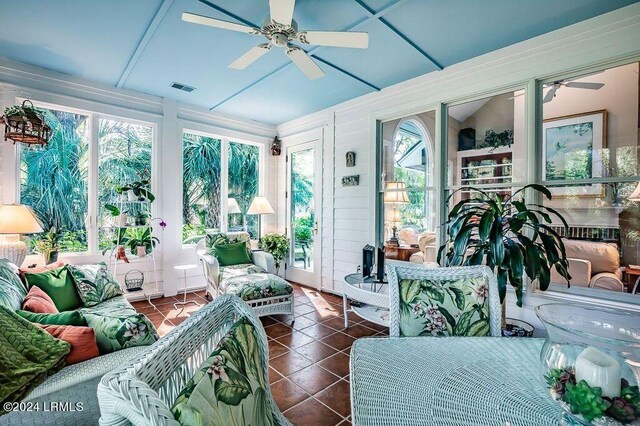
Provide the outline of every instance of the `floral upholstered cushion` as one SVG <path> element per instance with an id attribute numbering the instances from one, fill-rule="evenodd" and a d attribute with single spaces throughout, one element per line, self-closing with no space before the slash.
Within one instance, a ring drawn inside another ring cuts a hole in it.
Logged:
<path id="1" fill-rule="evenodd" d="M 83 314 L 93 314 L 109 316 L 128 316 L 136 314 L 136 311 L 123 295 L 106 300 L 97 305 L 90 307 L 84 307 L 78 310 Z"/>
<path id="2" fill-rule="evenodd" d="M 262 425 L 266 426 L 275 424 L 270 402 L 267 394 L 268 384 L 263 361 L 260 351 L 260 337 L 251 323 L 243 317 L 232 326 L 219 345 L 200 367 L 193 377 L 188 382 L 176 400 L 171 410 L 177 420 L 183 425 Z"/>
<path id="3" fill-rule="evenodd" d="M 106 263 L 102 263 L 86 265 L 69 265 L 68 268 L 71 274 L 79 295 L 85 307 L 89 307 L 94 306 L 106 300 L 123 294 L 119 284 L 111 275 L 108 271 Z"/>
<path id="4" fill-rule="evenodd" d="M 159 338 L 155 328 L 145 315 L 141 314 L 137 314 L 117 316 L 110 314 L 105 315 L 93 313 L 84 313 L 88 326 L 95 330 L 96 340 L 101 354 L 108 353 L 135 346 L 144 346 L 152 344 Z"/>
<path id="5" fill-rule="evenodd" d="M 253 273 L 230 278 L 221 282 L 224 292 L 234 294 L 243 300 L 247 301 L 291 294 L 293 291 L 291 284 L 276 275 L 264 273 Z"/>
<path id="6" fill-rule="evenodd" d="M 239 276 L 250 274 L 264 273 L 265 271 L 260 267 L 253 264 L 250 263 L 246 264 L 242 264 L 220 267 L 220 283 L 227 279 Z"/>
<path id="7" fill-rule="evenodd" d="M 489 305 L 488 301 L 489 287 L 485 279 L 478 278 L 451 280 L 424 280 L 402 279 L 399 283 L 400 315 L 400 335 L 405 336 L 488 336 L 490 331 L 489 322 Z"/>
<path id="8" fill-rule="evenodd" d="M 18 267 L 6 259 L 0 257 L 0 305 L 14 311 L 21 308 L 23 301 L 27 294 L 27 289 L 23 284 L 18 275 L 19 270 Z"/>

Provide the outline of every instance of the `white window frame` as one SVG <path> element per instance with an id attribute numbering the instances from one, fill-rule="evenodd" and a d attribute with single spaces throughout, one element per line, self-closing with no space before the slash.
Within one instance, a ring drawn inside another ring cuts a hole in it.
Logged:
<path id="1" fill-rule="evenodd" d="M 35 99 L 28 99 L 36 107 L 46 109 L 84 115 L 88 117 L 87 131 L 88 143 L 88 176 L 87 180 L 88 189 L 87 193 L 88 201 L 85 222 L 87 237 L 87 250 L 80 252 L 60 252 L 66 259 L 89 258 L 104 259 L 98 245 L 98 162 L 99 142 L 98 138 L 99 120 L 104 119 L 144 126 L 151 127 L 152 133 L 151 180 L 152 192 L 157 193 L 158 189 L 158 131 L 160 124 L 160 119 L 151 121 L 90 109 L 79 108 L 61 103 L 40 101 Z M 14 183 L 14 194 L 16 202 L 20 202 L 20 176 L 21 146 L 16 144 L 14 163 L 15 167 Z M 155 217 L 160 210 L 157 205 L 152 204 L 152 213 Z M 26 98 L 15 97 L 15 104 L 21 104 Z M 116 112 L 121 112 L 121 108 L 115 108 Z M 147 115 L 145 114 L 131 114 L 135 115 Z"/>
<path id="2" fill-rule="evenodd" d="M 266 169 L 265 152 L 266 148 L 265 143 L 255 140 L 249 135 L 239 132 L 231 131 L 224 129 L 210 127 L 191 122 L 184 122 L 180 131 L 180 143 L 183 144 L 183 135 L 187 133 L 220 140 L 221 146 L 220 166 L 221 168 L 220 178 L 221 182 L 220 189 L 220 232 L 226 233 L 228 229 L 228 222 L 227 203 L 222 201 L 228 199 L 228 155 L 230 142 L 254 146 L 259 147 L 259 155 L 258 166 L 259 170 L 258 179 L 258 195 L 263 195 L 265 189 Z M 182 236 L 180 236 L 182 248 L 190 248 L 195 247 L 195 243 L 186 244 L 182 243 Z M 180 221 L 180 231 L 183 226 L 182 209 L 181 208 Z M 262 216 L 260 216 L 258 222 L 259 230 L 262 226 Z M 180 197 L 181 203 L 184 198 L 181 192 Z M 181 157 L 180 163 L 182 168 L 183 161 L 183 157 Z M 183 182 L 180 187 L 183 188 Z"/>

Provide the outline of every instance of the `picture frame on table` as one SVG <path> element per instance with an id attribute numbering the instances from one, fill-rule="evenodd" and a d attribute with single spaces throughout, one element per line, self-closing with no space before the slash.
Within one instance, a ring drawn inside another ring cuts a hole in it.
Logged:
<path id="1" fill-rule="evenodd" d="M 607 146 L 607 110 L 598 110 L 547 119 L 543 120 L 542 139 L 542 180 L 548 183 L 555 181 L 585 180 L 604 176 L 603 151 Z M 558 187 L 548 187 L 554 198 L 579 197 L 604 197 L 604 186 L 600 184 L 581 184 L 576 186 Z"/>

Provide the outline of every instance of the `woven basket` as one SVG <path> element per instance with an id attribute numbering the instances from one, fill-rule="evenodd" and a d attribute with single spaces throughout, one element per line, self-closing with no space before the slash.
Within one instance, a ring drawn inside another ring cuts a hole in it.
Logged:
<path id="1" fill-rule="evenodd" d="M 130 270 L 124 277 L 126 288 L 130 292 L 142 290 L 142 286 L 144 282 L 144 275 L 142 271 L 138 270 Z"/>

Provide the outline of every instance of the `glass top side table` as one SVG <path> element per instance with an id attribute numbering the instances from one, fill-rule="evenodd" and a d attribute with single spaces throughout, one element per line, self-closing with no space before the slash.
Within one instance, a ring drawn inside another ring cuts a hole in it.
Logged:
<path id="1" fill-rule="evenodd" d="M 364 278 L 361 273 L 353 273 L 345 276 L 343 283 L 343 303 L 345 326 L 348 329 L 349 323 L 347 315 L 349 311 L 353 312 L 362 318 L 379 325 L 389 327 L 389 287 L 387 283 L 376 282 L 374 277 L 370 277 Z M 350 306 L 349 300 L 356 302 Z"/>

